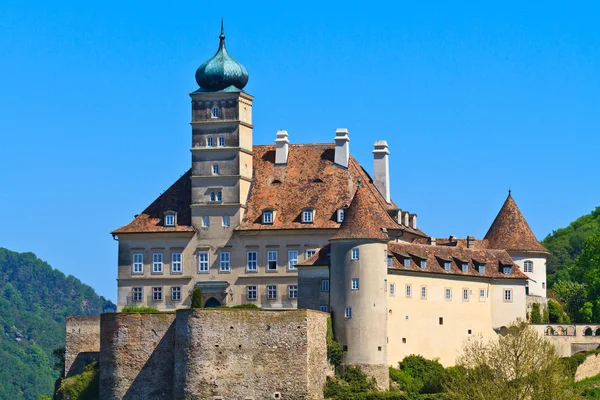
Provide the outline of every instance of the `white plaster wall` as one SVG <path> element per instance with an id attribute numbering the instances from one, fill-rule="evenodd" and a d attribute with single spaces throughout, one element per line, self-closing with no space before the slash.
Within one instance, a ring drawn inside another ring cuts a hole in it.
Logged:
<path id="1" fill-rule="evenodd" d="M 520 270 L 530 278 L 529 283 L 529 294 L 532 295 L 546 297 L 546 261 L 547 255 L 542 253 L 528 253 L 520 252 L 522 253 L 509 252 L 514 262 L 519 266 Z M 524 261 L 533 261 L 533 273 L 525 272 L 524 269 Z"/>

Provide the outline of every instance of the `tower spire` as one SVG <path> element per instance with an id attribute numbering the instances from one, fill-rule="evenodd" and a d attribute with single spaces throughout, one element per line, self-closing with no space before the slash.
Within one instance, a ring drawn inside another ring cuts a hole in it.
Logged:
<path id="1" fill-rule="evenodd" d="M 221 40 L 222 42 L 225 38 L 224 29 L 224 20 L 222 16 L 221 25 L 221 32 L 219 37 Z"/>

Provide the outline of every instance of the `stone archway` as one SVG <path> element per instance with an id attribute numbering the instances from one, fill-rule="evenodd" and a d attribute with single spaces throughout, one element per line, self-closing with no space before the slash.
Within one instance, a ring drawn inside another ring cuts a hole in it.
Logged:
<path id="1" fill-rule="evenodd" d="M 215 298 L 214 297 L 210 297 L 206 302 L 204 306 L 206 308 L 215 308 L 221 306 L 221 302 Z"/>

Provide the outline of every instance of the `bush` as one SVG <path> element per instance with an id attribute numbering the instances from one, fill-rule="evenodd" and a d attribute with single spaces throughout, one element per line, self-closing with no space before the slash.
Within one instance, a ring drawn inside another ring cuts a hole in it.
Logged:
<path id="1" fill-rule="evenodd" d="M 334 337 L 332 325 L 332 321 L 331 317 L 328 317 L 327 322 L 326 345 L 327 343 L 327 354 L 329 361 L 333 366 L 337 367 L 341 364 L 343 356 L 343 347 L 340 343 L 336 341 Z"/>
<path id="2" fill-rule="evenodd" d="M 359 366 L 350 366 L 345 368 L 344 372 L 340 378 L 332 379 L 327 380 L 324 390 L 324 394 L 326 398 L 339 399 L 357 399 L 361 397 L 351 397 L 354 395 L 361 393 L 376 391 L 377 389 L 376 383 L 374 379 L 368 377 L 364 374 Z"/>
<path id="3" fill-rule="evenodd" d="M 568 317 L 564 311 L 562 307 L 558 302 L 548 298 L 548 305 L 549 323 L 570 323 L 570 321 L 567 321 Z"/>
<path id="4" fill-rule="evenodd" d="M 194 288 L 192 292 L 192 295 L 191 308 L 203 308 L 203 299 L 202 292 L 201 288 Z"/>
<path id="5" fill-rule="evenodd" d="M 419 394 L 423 386 L 423 382 L 419 379 L 412 377 L 408 372 L 404 371 L 391 367 L 389 367 L 389 373 L 390 379 L 398 384 L 398 388 L 404 392 L 410 395 L 414 395 Z"/>
<path id="6" fill-rule="evenodd" d="M 443 366 L 436 359 L 432 360 L 429 360 L 419 355 L 409 355 L 403 359 L 403 361 L 399 363 L 399 369 L 412 378 L 421 382 L 422 386 L 419 393 L 424 394 L 440 393 L 443 392 L 443 387 L 446 377 L 446 372 Z"/>
<path id="7" fill-rule="evenodd" d="M 126 306 L 122 308 L 121 312 L 126 313 L 156 313 L 160 312 L 159 310 L 153 307 L 139 306 Z"/>
<path id="8" fill-rule="evenodd" d="M 541 324 L 542 322 L 542 316 L 540 310 L 540 304 L 536 302 L 532 306 L 532 307 L 530 315 L 530 322 L 533 324 Z"/>
<path id="9" fill-rule="evenodd" d="M 92 362 L 86 366 L 81 374 L 62 379 L 60 388 L 58 389 L 55 397 L 56 399 L 75 400 L 94 400 L 99 398 L 99 383 L 98 362 Z"/>

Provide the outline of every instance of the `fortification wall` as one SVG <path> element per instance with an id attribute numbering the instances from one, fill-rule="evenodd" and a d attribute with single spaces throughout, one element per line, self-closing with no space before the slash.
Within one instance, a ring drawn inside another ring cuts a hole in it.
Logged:
<path id="1" fill-rule="evenodd" d="M 563 357 L 567 357 L 579 352 L 600 349 L 600 335 L 597 335 L 596 332 L 600 333 L 600 326 L 587 324 L 532 324 L 530 326 L 556 346 L 559 356 Z"/>
<path id="2" fill-rule="evenodd" d="M 266 311 L 235 309 L 189 309 L 177 311 L 174 393 L 174 399 L 187 399 L 191 398 L 208 399 L 221 397 L 227 399 L 268 399 L 273 398 L 296 399 L 323 399 L 322 389 L 328 369 L 325 338 L 327 314 L 308 310 Z"/>
<path id="3" fill-rule="evenodd" d="M 175 313 L 107 313 L 101 315 L 101 327 L 100 336 L 101 340 L 100 361 L 100 399 L 105 400 L 130 399 L 172 399 L 173 375 L 175 340 Z"/>
<path id="4" fill-rule="evenodd" d="M 100 316 L 95 316 L 91 317 L 66 317 L 66 335 L 65 358 L 65 375 L 69 376 L 81 373 L 84 366 L 93 361 L 98 360 L 100 348 Z"/>

